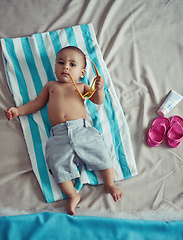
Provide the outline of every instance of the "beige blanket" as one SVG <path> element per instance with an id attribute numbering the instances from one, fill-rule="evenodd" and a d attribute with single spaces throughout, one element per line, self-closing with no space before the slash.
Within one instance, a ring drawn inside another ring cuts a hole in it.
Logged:
<path id="1" fill-rule="evenodd" d="M 117 186 L 121 187 L 124 195 L 121 201 L 115 203 L 110 195 L 105 192 L 104 186 L 84 186 L 80 193 L 82 200 L 79 205 L 80 209 L 89 209 L 93 212 L 103 208 L 112 212 L 133 211 L 141 211 L 145 209 L 156 209 L 162 207 L 177 209 L 183 209 L 182 187 L 183 177 L 183 142 L 179 147 L 174 149 L 167 146 L 166 139 L 156 148 L 149 147 L 146 142 L 147 132 L 151 125 L 153 120 L 158 117 L 157 111 L 168 93 L 172 89 L 183 95 L 182 84 L 183 75 L 182 66 L 182 53 L 183 43 L 182 38 L 183 4 L 182 0 L 172 1 L 151 1 L 141 0 L 115 1 L 111 0 L 93 1 L 56 1 L 14 1 L 0 0 L 0 38 L 25 36 L 40 32 L 52 31 L 80 24 L 92 23 L 106 64 L 112 78 L 115 89 L 124 111 L 131 135 L 135 158 L 139 175 L 131 179 L 118 182 Z M 19 210 L 31 210 L 52 207 L 66 207 L 66 200 L 59 201 L 48 205 L 39 186 L 32 169 L 20 123 L 18 119 L 8 122 L 4 115 L 4 110 L 15 104 L 7 84 L 2 59 L 0 58 L 0 177 L 0 208 L 8 208 Z M 183 102 L 180 102 L 166 117 L 170 118 L 175 115 L 183 116 Z"/>

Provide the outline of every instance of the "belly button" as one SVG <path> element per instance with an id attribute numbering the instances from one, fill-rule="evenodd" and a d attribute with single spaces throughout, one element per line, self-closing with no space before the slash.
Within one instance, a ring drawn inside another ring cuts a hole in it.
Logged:
<path id="1" fill-rule="evenodd" d="M 65 115 L 64 114 L 64 118 L 67 118 L 69 116 Z"/>

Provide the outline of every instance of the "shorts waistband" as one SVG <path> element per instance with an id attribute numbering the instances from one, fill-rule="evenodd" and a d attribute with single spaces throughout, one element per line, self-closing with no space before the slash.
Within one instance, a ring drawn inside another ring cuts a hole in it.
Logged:
<path id="1" fill-rule="evenodd" d="M 91 126 L 91 125 L 88 120 L 84 119 L 78 119 L 74 120 L 68 121 L 61 123 L 60 123 L 51 128 L 50 132 L 51 136 L 54 136 L 57 132 L 62 131 L 68 129 L 73 129 L 79 127 L 87 127 Z"/>

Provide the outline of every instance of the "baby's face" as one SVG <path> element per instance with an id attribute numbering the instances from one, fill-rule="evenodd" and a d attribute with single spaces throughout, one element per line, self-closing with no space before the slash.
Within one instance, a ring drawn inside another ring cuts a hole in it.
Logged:
<path id="1" fill-rule="evenodd" d="M 80 53 L 72 49 L 65 49 L 60 52 L 59 53 L 56 60 L 55 71 L 56 76 L 58 80 L 59 81 L 63 83 L 72 82 L 70 77 L 69 74 L 71 75 L 75 82 L 76 81 L 81 77 L 82 78 L 83 78 L 85 74 L 84 64 L 83 57 Z"/>

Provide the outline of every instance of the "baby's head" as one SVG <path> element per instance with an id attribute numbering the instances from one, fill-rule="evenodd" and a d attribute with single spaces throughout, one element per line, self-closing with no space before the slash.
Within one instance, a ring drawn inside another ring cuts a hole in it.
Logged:
<path id="1" fill-rule="evenodd" d="M 65 72 L 69 74 L 73 77 L 74 81 L 77 81 L 79 77 L 83 78 L 85 74 L 86 62 L 85 54 L 78 48 L 73 46 L 69 46 L 61 49 L 58 53 L 56 59 L 55 72 L 58 79 L 59 81 L 60 73 L 63 75 L 62 73 Z"/>
<path id="2" fill-rule="evenodd" d="M 84 70 L 86 67 L 86 57 L 82 50 L 77 47 L 73 46 L 69 46 L 62 48 L 58 53 L 56 59 L 57 60 L 60 53 L 64 51 L 71 50 L 75 51 L 77 54 L 81 55 L 81 56 L 83 60 L 83 64 L 84 68 L 83 66 Z"/>

